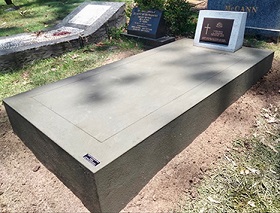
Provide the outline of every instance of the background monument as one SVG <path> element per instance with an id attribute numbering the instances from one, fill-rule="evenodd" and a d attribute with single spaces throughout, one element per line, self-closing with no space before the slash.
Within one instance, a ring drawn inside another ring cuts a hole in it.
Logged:
<path id="1" fill-rule="evenodd" d="M 119 27 L 125 24 L 126 17 L 125 14 L 125 3 L 121 2 L 85 2 L 75 9 L 56 26 L 40 33 L 26 33 L 5 37 L 0 37 L 0 71 L 8 70 L 15 67 L 20 67 L 25 63 L 27 63 L 37 59 L 47 58 L 53 56 L 58 56 L 65 52 L 80 48 L 87 44 L 96 43 L 107 37 L 108 29 L 115 27 Z"/>
<path id="2" fill-rule="evenodd" d="M 246 29 L 245 34 L 256 35 L 273 38 L 275 40 L 279 41 L 280 31 L 280 4 L 279 0 L 237 0 L 208 0 L 208 10 L 223 10 L 228 11 L 247 12 L 247 16 Z"/>

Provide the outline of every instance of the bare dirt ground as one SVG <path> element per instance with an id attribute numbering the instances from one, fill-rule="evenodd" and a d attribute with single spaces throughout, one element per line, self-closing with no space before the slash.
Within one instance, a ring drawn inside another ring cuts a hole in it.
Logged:
<path id="1" fill-rule="evenodd" d="M 210 125 L 207 130 L 197 137 L 192 143 L 161 170 L 156 175 L 122 211 L 125 212 L 167 212 L 177 208 L 179 203 L 183 200 L 184 196 L 197 197 L 196 187 L 206 171 L 214 167 L 217 162 L 231 146 L 233 140 L 250 135 L 254 129 L 255 120 L 263 107 L 267 107 L 271 104 L 280 106 L 280 59 L 273 61 L 273 67 L 267 75 L 226 110 L 222 114 L 217 120 Z M 3 106 L 0 109 L 0 212 L 88 212 L 78 198 L 67 188 L 50 172 L 40 163 L 32 153 L 13 132 Z M 122 54 L 120 58 L 127 56 L 126 54 Z"/>

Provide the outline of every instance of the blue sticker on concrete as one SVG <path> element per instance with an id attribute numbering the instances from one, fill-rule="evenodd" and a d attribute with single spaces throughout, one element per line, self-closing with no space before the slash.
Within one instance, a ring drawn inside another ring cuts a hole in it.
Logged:
<path id="1" fill-rule="evenodd" d="M 101 162 L 99 161 L 95 158 L 89 154 L 87 154 L 82 157 L 87 160 L 89 162 L 95 166 L 96 166 Z"/>

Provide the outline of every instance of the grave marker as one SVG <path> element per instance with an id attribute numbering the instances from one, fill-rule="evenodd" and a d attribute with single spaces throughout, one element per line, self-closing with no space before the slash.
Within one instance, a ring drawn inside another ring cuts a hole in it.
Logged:
<path id="1" fill-rule="evenodd" d="M 216 11 L 204 10 L 200 11 L 196 31 L 194 42 L 194 45 L 199 46 L 221 50 L 226 51 L 233 52 L 241 48 L 243 44 L 244 33 L 245 29 L 246 17 L 246 13 L 242 12 L 234 12 Z"/>
<path id="2" fill-rule="evenodd" d="M 125 10 L 124 12 L 125 3 L 121 2 L 85 2 L 75 9 L 56 26 L 45 31 L 37 33 L 26 33 L 0 38 L 0 71 L 22 66 L 23 64 L 34 60 L 60 55 L 65 52 L 82 47 L 87 44 L 99 42 L 107 36 L 108 28 L 115 27 L 119 27 L 125 24 Z"/>
<path id="3" fill-rule="evenodd" d="M 278 38 L 280 34 L 280 4 L 279 0 L 220 0 L 208 0 L 208 10 L 221 10 L 228 11 L 243 12 L 247 12 L 246 33 L 249 34 L 253 34 L 266 36 Z"/>
<path id="4" fill-rule="evenodd" d="M 128 34 L 136 35 L 151 38 L 157 38 L 165 36 L 166 32 L 165 26 L 163 18 L 163 12 L 158 10 L 154 10 L 142 11 L 138 8 L 133 8 L 131 18 L 130 16 L 130 21 L 127 30 Z"/>
<path id="5" fill-rule="evenodd" d="M 159 46 L 175 41 L 175 37 L 170 37 L 166 35 L 166 29 L 165 22 L 163 18 L 163 12 L 159 10 L 150 9 L 152 10 L 141 11 L 139 8 L 133 8 L 128 27 L 127 28 L 127 33 L 122 34 L 127 37 L 142 41 L 145 45 L 152 47 L 156 47 Z"/>
<path id="6" fill-rule="evenodd" d="M 208 18 L 204 18 L 202 26 L 202 29 L 200 37 L 200 42 L 202 41 L 215 43 L 228 45 L 229 43 L 230 38 L 232 30 L 234 20 L 232 19 L 226 19 Z"/>
<path id="7" fill-rule="evenodd" d="M 69 21 L 69 23 L 85 25 L 89 26 L 93 24 L 111 7 L 108 5 L 86 5 L 82 10 Z"/>

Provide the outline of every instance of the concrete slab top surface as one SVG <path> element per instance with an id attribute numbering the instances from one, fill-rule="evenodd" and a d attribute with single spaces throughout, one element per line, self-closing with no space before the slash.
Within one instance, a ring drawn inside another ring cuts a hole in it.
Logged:
<path id="1" fill-rule="evenodd" d="M 216 91 L 267 56 L 271 54 L 271 51 L 262 50 L 244 47 L 234 53 L 225 52 L 193 46 L 193 39 L 183 39 L 172 43 L 122 60 L 30 91 L 3 100 L 46 135 L 90 170 L 96 172 L 151 135 Z M 100 162 L 96 167 L 91 164 L 82 157 L 86 154 L 90 154 Z"/>

